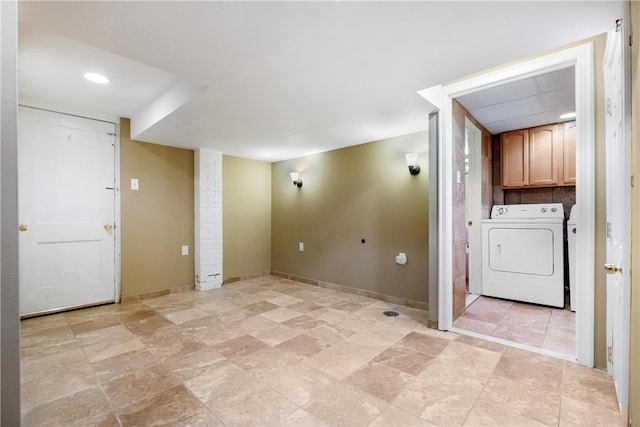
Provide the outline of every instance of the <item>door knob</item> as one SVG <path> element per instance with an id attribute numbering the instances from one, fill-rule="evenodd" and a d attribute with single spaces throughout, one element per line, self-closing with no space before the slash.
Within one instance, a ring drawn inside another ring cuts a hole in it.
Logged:
<path id="1" fill-rule="evenodd" d="M 611 274 L 620 273 L 622 272 L 622 268 L 613 264 L 605 264 L 604 267 L 607 274 Z"/>
<path id="2" fill-rule="evenodd" d="M 110 231 L 112 230 L 113 226 L 112 224 L 105 224 L 104 226 L 105 230 Z"/>
<path id="3" fill-rule="evenodd" d="M 20 224 L 18 228 L 21 232 L 27 231 L 27 225 L 23 224 Z"/>

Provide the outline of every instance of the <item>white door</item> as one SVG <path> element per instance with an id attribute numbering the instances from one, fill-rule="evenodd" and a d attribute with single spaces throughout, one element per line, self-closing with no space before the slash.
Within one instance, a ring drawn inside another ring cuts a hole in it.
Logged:
<path id="1" fill-rule="evenodd" d="M 482 229 L 481 225 L 482 221 L 482 149 L 481 132 L 468 118 L 465 122 L 465 138 L 466 160 L 469 162 L 465 164 L 465 199 L 466 217 L 468 236 L 468 252 L 469 262 L 468 267 L 469 293 L 478 295 L 482 294 Z"/>
<path id="2" fill-rule="evenodd" d="M 115 239 L 114 226 L 115 204 L 115 124 L 29 108 L 21 107 L 19 111 L 18 128 L 19 227 L 20 315 L 26 315 L 113 301 L 115 297 Z"/>
<path id="3" fill-rule="evenodd" d="M 628 128 L 628 110 L 626 96 L 625 55 L 626 45 L 623 31 L 621 27 L 618 32 L 609 33 L 605 54 L 604 69 L 605 91 L 605 146 L 606 190 L 606 271 L 607 321 L 607 351 L 608 371 L 613 377 L 619 402 L 626 405 L 627 397 L 629 301 L 630 256 L 629 249 L 630 226 L 629 222 L 630 176 L 630 152 Z"/>

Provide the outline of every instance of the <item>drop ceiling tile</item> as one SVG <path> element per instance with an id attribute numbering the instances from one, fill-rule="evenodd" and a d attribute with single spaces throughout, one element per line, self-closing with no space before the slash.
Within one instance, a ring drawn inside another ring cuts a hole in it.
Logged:
<path id="1" fill-rule="evenodd" d="M 533 79 L 525 79 L 476 92 L 460 97 L 457 100 L 469 111 L 475 109 L 503 103 L 517 99 L 534 95 L 538 92 Z"/>
<path id="2" fill-rule="evenodd" d="M 472 110 L 471 113 L 476 119 L 482 123 L 487 122 L 493 122 L 501 120 L 506 120 L 516 118 L 522 116 L 529 116 L 535 114 L 544 112 L 543 103 L 536 97 L 532 96 L 530 97 L 524 98 L 489 106 L 475 110 Z"/>
<path id="3" fill-rule="evenodd" d="M 574 86 L 542 94 L 540 98 L 545 111 L 553 111 L 558 110 L 575 111 L 575 89 Z"/>
<path id="4" fill-rule="evenodd" d="M 512 130 L 523 129 L 538 126 L 545 123 L 545 113 L 539 113 L 528 116 L 518 117 L 511 119 L 498 121 L 485 124 L 485 127 L 494 135 Z"/>
<path id="5" fill-rule="evenodd" d="M 553 91 L 564 88 L 575 86 L 575 71 L 574 67 L 564 69 L 545 74 L 534 78 L 535 82 L 541 93 Z"/>

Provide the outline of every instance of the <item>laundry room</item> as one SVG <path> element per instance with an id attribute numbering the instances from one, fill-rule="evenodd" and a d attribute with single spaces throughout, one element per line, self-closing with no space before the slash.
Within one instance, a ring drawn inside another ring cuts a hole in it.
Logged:
<path id="1" fill-rule="evenodd" d="M 568 67 L 458 97 L 453 104 L 454 147 L 453 226 L 454 278 L 453 296 L 454 327 L 477 334 L 488 336 L 568 357 L 575 355 L 575 305 L 572 300 L 576 292 L 570 280 L 571 262 L 570 233 L 575 233 L 577 228 L 570 209 L 576 204 L 575 109 L 574 67 Z"/>

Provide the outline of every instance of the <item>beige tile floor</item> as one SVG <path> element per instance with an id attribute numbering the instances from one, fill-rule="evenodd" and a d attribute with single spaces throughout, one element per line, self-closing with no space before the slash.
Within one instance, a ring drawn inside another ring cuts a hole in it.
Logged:
<path id="1" fill-rule="evenodd" d="M 22 321 L 21 337 L 23 426 L 97 425 L 102 426 L 190 425 L 221 426 L 317 426 L 548 425 L 621 425 L 611 379 L 606 373 L 558 359 L 460 335 L 426 329 L 424 312 L 266 275 L 206 292 L 184 292 L 130 303 L 109 305 Z M 401 312 L 399 317 L 386 317 L 381 313 L 391 307 Z"/>
<path id="2" fill-rule="evenodd" d="M 464 313 L 454 322 L 454 326 L 461 329 L 535 347 L 541 348 L 566 355 L 575 355 L 575 313 L 567 307 L 562 309 L 481 296 L 467 307 Z"/>

